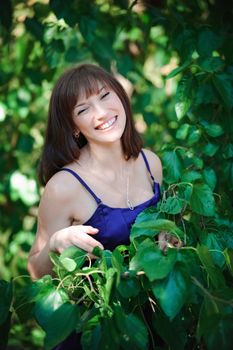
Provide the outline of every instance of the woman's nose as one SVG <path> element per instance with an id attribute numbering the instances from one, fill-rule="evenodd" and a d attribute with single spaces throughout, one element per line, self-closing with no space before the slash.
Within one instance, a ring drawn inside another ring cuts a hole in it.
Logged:
<path id="1" fill-rule="evenodd" d="M 106 116 L 107 114 L 106 108 L 100 103 L 98 102 L 96 103 L 95 103 L 93 107 L 94 107 L 94 111 L 95 117 L 100 118 L 102 118 Z"/>

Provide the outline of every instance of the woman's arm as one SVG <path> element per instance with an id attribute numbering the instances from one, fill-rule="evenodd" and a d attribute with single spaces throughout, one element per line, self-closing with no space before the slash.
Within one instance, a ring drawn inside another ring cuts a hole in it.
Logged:
<path id="1" fill-rule="evenodd" d="M 64 185 L 63 185 L 51 180 L 46 186 L 40 202 L 38 216 L 38 225 L 35 240 L 29 254 L 28 265 L 28 271 L 33 278 L 39 278 L 46 274 L 50 274 L 52 271 L 52 265 L 48 254 L 52 251 L 60 253 L 68 247 L 74 245 L 81 248 L 90 253 L 91 253 L 95 246 L 104 247 L 96 240 L 90 236 L 96 234 L 99 230 L 89 226 L 81 225 L 71 226 L 72 218 L 72 211 L 69 194 L 66 186 L 63 190 Z"/>

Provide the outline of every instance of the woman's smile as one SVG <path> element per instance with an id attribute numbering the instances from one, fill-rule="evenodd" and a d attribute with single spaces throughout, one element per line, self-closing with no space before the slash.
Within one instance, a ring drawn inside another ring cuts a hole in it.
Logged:
<path id="1" fill-rule="evenodd" d="M 88 142 L 118 142 L 121 138 L 125 128 L 126 122 L 126 116 L 124 108 L 120 99 L 114 91 L 100 84 L 98 92 L 93 94 L 89 97 L 81 96 L 74 110 L 74 121 L 78 130 L 83 134 Z"/>
<path id="2" fill-rule="evenodd" d="M 110 127 L 114 125 L 117 119 L 117 115 L 111 118 L 106 122 L 102 123 L 95 128 L 95 129 L 100 130 L 106 130 L 110 128 Z"/>

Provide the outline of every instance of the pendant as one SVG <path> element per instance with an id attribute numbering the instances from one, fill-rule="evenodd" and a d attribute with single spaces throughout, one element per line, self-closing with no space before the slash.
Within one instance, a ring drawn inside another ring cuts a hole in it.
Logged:
<path id="1" fill-rule="evenodd" d="M 127 201 L 127 205 L 130 210 L 134 210 L 134 208 L 132 204 L 128 198 Z"/>

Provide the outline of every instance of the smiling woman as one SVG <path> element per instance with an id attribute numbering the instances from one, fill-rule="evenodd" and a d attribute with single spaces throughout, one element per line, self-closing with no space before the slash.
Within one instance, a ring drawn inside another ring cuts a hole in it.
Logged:
<path id="1" fill-rule="evenodd" d="M 114 94 L 116 99 L 120 100 L 126 116 L 126 124 L 121 141 L 123 152 L 127 159 L 131 157 L 137 157 L 142 146 L 142 142 L 134 126 L 129 98 L 120 83 L 110 74 L 101 68 L 97 66 L 89 64 L 85 64 L 66 71 L 57 82 L 52 93 L 50 102 L 48 122 L 45 144 L 39 174 L 39 179 L 44 186 L 50 178 L 63 166 L 79 158 L 80 148 L 87 143 L 85 135 L 77 133 L 75 123 L 78 118 L 73 118 L 87 114 L 88 105 L 85 105 L 86 99 L 92 96 L 98 96 L 100 93 L 99 99 L 104 103 L 109 99 L 108 94 L 111 90 Z M 104 91 L 99 91 L 102 87 Z"/>
<path id="2" fill-rule="evenodd" d="M 87 140 L 89 145 L 91 145 L 96 142 L 112 142 L 116 140 L 120 141 L 122 135 L 125 129 L 126 119 L 125 111 L 120 99 L 113 89 L 107 86 L 101 86 L 101 84 L 97 92 L 88 98 L 84 94 L 81 98 L 82 103 L 78 103 L 74 110 L 74 121 L 76 128 L 76 135 L 78 136 L 80 132 L 84 135 Z"/>
<path id="3" fill-rule="evenodd" d="M 45 188 L 40 202 L 36 237 L 29 256 L 28 268 L 32 277 L 38 278 L 51 272 L 50 252 L 62 253 L 67 247 L 76 246 L 86 251 L 91 255 L 94 247 L 98 246 L 103 249 L 113 250 L 116 246 L 129 243 L 131 227 L 139 213 L 148 207 L 156 205 L 160 197 L 160 185 L 162 181 L 162 170 L 159 158 L 149 150 L 142 149 L 142 143 L 134 125 L 129 98 L 121 85 L 112 75 L 96 65 L 85 64 L 69 70 L 62 75 L 56 84 L 51 96 L 47 130 L 40 168 L 40 179 Z M 60 345 L 58 349 L 80 349 L 79 336 L 73 334 L 65 343 Z M 68 343 L 71 339 L 72 344 Z"/>

